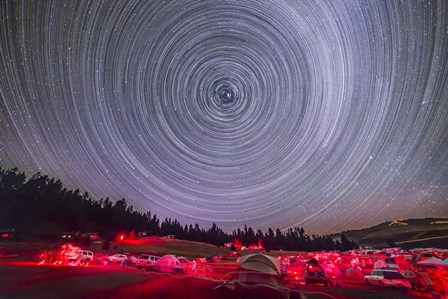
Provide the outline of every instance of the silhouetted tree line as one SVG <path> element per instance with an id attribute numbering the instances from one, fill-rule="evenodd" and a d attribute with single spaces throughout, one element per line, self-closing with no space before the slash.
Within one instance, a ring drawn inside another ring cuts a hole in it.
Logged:
<path id="1" fill-rule="evenodd" d="M 144 231 L 151 235 L 173 235 L 181 239 L 211 243 L 219 246 L 232 242 L 246 246 L 262 244 L 267 251 L 274 249 L 311 251 L 322 250 L 348 250 L 356 248 L 356 243 L 349 241 L 343 234 L 340 241 L 328 236 L 307 235 L 303 228 L 292 228 L 283 233 L 278 229 L 274 232 L 270 227 L 265 234 L 260 230 L 255 231 L 250 227 L 239 228 L 230 234 L 223 232 L 215 223 L 208 230 L 200 228 L 198 224 L 182 226 L 177 219 L 172 220 L 168 218 L 162 221 L 150 212 L 145 213 L 137 211 L 123 199 L 113 202 L 108 198 L 97 200 L 91 198 L 87 192 L 82 194 L 79 190 L 69 190 L 63 187 L 62 181 L 37 173 L 30 178 L 16 168 L 5 170 L 0 167 L 0 228 L 15 228 L 18 234 L 27 237 L 45 239 L 58 239 L 62 232 L 98 232 L 102 237 L 111 238 L 119 231 L 136 232 Z"/>

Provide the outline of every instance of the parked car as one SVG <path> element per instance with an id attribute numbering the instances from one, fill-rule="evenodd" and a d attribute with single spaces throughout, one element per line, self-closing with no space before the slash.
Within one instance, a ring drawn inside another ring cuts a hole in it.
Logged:
<path id="1" fill-rule="evenodd" d="M 79 253 L 79 260 L 80 264 L 88 264 L 92 262 L 93 260 L 93 253 L 92 251 L 82 250 Z"/>
<path id="2" fill-rule="evenodd" d="M 400 288 L 411 289 L 411 285 L 408 279 L 407 279 L 401 274 L 398 271 L 385 269 L 374 269 L 370 274 L 365 276 L 364 279 L 367 284 L 380 286 L 381 287 L 395 287 Z"/>
<path id="3" fill-rule="evenodd" d="M 115 254 L 113 255 L 108 257 L 110 263 L 121 264 L 125 264 L 127 262 L 128 258 L 126 255 L 122 254 Z"/>
<path id="4" fill-rule="evenodd" d="M 304 275 L 305 279 L 305 284 L 307 285 L 311 283 L 320 283 L 324 285 L 324 286 L 331 285 L 331 281 L 327 278 L 323 269 L 318 262 L 314 259 L 310 259 L 306 264 L 305 267 L 305 271 Z"/>
<path id="5" fill-rule="evenodd" d="M 139 270 L 152 267 L 160 258 L 161 257 L 147 254 L 143 254 L 139 256 L 136 262 L 137 269 L 139 269 Z"/>
<path id="6" fill-rule="evenodd" d="M 84 250 L 67 250 L 65 253 L 65 259 L 69 265 L 87 265 L 93 261 L 93 253 L 92 251 Z"/>

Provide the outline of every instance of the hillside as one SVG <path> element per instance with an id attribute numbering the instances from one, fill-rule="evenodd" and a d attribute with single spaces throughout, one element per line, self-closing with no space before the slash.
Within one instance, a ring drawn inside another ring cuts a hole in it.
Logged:
<path id="1" fill-rule="evenodd" d="M 414 219 L 390 221 L 368 228 L 357 230 L 350 230 L 342 233 L 350 240 L 354 240 L 358 244 L 362 246 L 377 247 L 390 247 L 393 243 L 397 246 L 405 248 L 428 247 L 448 248 L 448 218 L 426 218 L 424 219 Z M 335 234 L 333 238 L 339 238 L 341 234 Z"/>

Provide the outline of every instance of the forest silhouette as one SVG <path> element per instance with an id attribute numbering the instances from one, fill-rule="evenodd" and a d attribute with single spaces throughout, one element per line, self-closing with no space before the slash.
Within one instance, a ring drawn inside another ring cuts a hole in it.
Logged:
<path id="1" fill-rule="evenodd" d="M 340 239 L 334 240 L 330 235 L 308 235 L 302 227 L 291 228 L 284 232 L 277 228 L 275 232 L 270 228 L 265 232 L 255 230 L 250 227 L 238 228 L 229 233 L 225 232 L 214 223 L 207 229 L 201 228 L 198 224 L 192 225 L 182 225 L 178 220 L 166 218 L 162 221 L 157 216 L 149 211 L 145 212 L 137 211 L 123 199 L 114 202 L 108 198 L 96 200 L 91 198 L 87 192 L 82 194 L 79 189 L 73 190 L 66 189 L 60 180 L 38 173 L 29 178 L 17 168 L 6 169 L 0 168 L 0 229 L 15 229 L 17 239 L 48 240 L 57 241 L 63 232 L 72 232 L 79 236 L 86 232 L 98 232 L 103 239 L 113 240 L 118 232 L 126 232 L 130 236 L 136 236 L 136 232 L 145 232 L 149 235 L 160 236 L 173 235 L 177 238 L 186 240 L 204 242 L 220 246 L 231 242 L 245 246 L 262 244 L 266 251 L 275 250 L 298 250 L 302 251 L 337 250 L 347 251 L 358 247 L 355 243 L 349 240 L 342 234 Z"/>

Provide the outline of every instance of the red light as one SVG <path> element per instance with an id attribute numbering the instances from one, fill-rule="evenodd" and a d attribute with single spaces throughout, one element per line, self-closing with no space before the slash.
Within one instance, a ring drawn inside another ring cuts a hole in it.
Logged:
<path id="1" fill-rule="evenodd" d="M 124 238 L 124 235 L 121 235 L 120 238 L 121 242 Z"/>
<path id="2" fill-rule="evenodd" d="M 3 233 L 1 237 L 4 238 L 8 238 L 9 236 L 9 234 L 7 233 Z"/>

